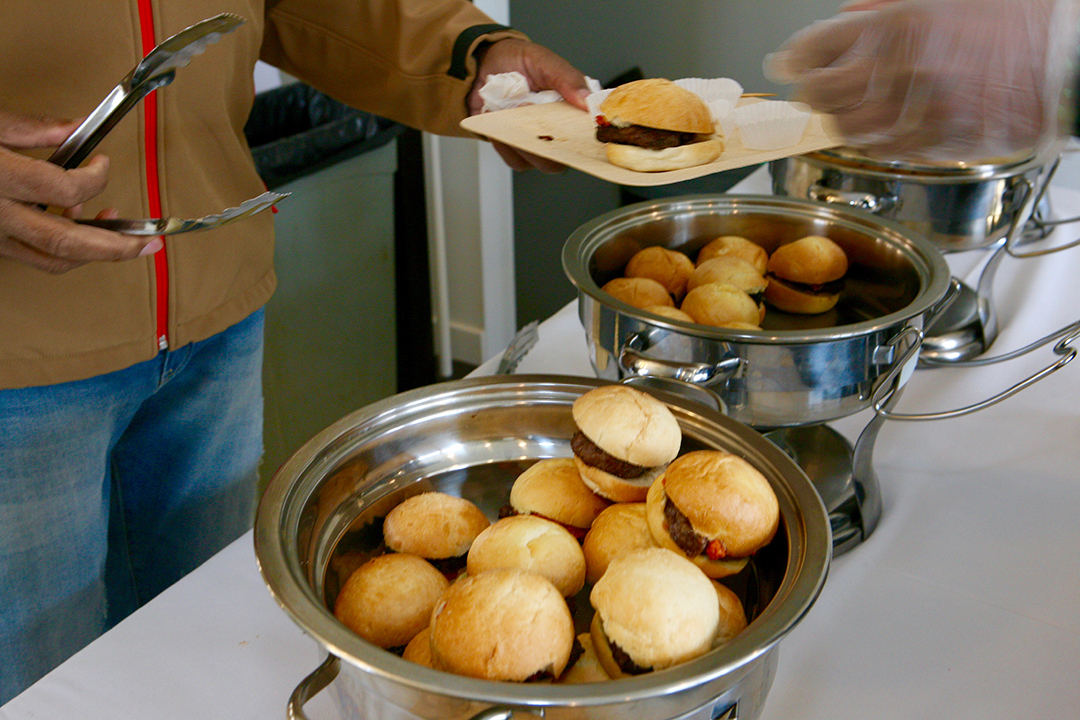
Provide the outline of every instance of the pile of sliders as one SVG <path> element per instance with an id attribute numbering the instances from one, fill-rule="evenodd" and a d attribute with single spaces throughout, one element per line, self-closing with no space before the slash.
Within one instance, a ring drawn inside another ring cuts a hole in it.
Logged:
<path id="1" fill-rule="evenodd" d="M 741 598 L 720 580 L 742 571 L 754 553 L 771 541 L 779 526 L 778 500 L 766 478 L 743 458 L 721 450 L 697 450 L 680 454 L 683 433 L 667 405 L 643 391 L 621 385 L 606 385 L 585 393 L 573 403 L 573 457 L 538 460 L 514 480 L 507 505 L 493 522 L 469 500 L 434 491 L 412 496 L 390 510 L 382 526 L 385 551 L 349 574 L 335 601 L 334 616 L 361 637 L 410 661 L 450 673 L 492 681 L 586 683 L 634 676 L 688 662 L 733 639 L 749 622 Z M 591 623 L 576 629 L 573 615 L 590 618 Z"/>
<path id="2" fill-rule="evenodd" d="M 647 247 L 633 254 L 622 275 L 607 282 L 601 289 L 616 299 L 642 310 L 672 319 L 709 326 L 760 331 L 768 307 L 784 312 L 805 315 L 819 314 L 831 310 L 839 301 L 848 267 L 848 259 L 844 250 L 827 236 L 808 236 L 781 245 L 770 254 L 760 245 L 744 237 L 729 235 L 716 238 L 702 247 L 693 259 L 685 253 L 660 246 Z"/>

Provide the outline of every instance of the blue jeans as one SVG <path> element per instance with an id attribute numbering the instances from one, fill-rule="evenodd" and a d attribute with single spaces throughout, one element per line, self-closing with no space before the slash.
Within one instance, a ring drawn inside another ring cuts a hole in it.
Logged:
<path id="1" fill-rule="evenodd" d="M 0 392 L 0 704 L 4 703 L 124 617 L 251 528 L 262 447 L 262 365 L 264 314 L 261 310 L 221 334 L 123 370 L 82 381 Z"/>

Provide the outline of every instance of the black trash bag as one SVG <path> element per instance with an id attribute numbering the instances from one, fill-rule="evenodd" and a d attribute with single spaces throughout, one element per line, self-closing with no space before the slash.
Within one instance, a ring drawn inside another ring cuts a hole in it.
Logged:
<path id="1" fill-rule="evenodd" d="M 398 136 L 406 128 L 398 123 L 350 107 L 333 99 L 305 84 L 296 82 L 256 94 L 251 114 L 244 130 L 260 176 L 270 190 L 381 146 Z"/>

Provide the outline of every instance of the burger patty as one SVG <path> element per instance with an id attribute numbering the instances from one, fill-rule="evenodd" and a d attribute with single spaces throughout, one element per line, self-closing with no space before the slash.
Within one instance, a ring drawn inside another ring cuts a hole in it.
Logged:
<path id="1" fill-rule="evenodd" d="M 647 472 L 648 468 L 630 463 L 616 458 L 597 446 L 579 430 L 572 437 L 571 446 L 575 455 L 588 465 L 621 478 L 626 479 L 638 478 Z"/>
<path id="2" fill-rule="evenodd" d="M 609 124 L 597 126 L 596 139 L 601 142 L 612 142 L 638 146 L 650 149 L 664 149 L 689 144 L 698 139 L 698 135 L 694 133 L 672 131 L 633 125 L 618 127 Z"/>
<path id="3" fill-rule="evenodd" d="M 844 279 L 842 278 L 825 283 L 815 284 L 804 283 L 776 276 L 775 274 L 770 272 L 767 277 L 771 280 L 775 280 L 801 292 L 809 294 L 835 295 L 840 293 L 844 287 Z"/>
<path id="4" fill-rule="evenodd" d="M 464 572 L 467 562 L 467 554 L 446 558 L 424 558 L 445 576 L 449 579 L 453 580 Z"/>
<path id="5" fill-rule="evenodd" d="M 639 665 L 621 648 L 615 643 L 608 639 L 608 643 L 611 649 L 612 657 L 621 670 L 630 675 L 638 675 L 650 672 L 652 668 L 644 668 Z"/>
<path id="6" fill-rule="evenodd" d="M 667 530 L 672 539 L 678 547 L 684 551 L 688 557 L 695 557 L 705 552 L 708 545 L 708 539 L 695 532 L 687 518 L 669 499 L 665 499 L 664 514 Z"/>

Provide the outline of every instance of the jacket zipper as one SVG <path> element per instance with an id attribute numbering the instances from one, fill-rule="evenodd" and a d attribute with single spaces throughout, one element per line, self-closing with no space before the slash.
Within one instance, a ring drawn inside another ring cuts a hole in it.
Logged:
<path id="1" fill-rule="evenodd" d="M 146 160 L 145 168 L 148 194 L 148 209 L 151 217 L 163 217 L 159 180 L 157 142 L 157 112 L 156 91 L 152 91 L 143 101 L 144 115 L 144 149 Z M 164 236 L 159 236 L 164 246 L 153 255 L 156 291 L 156 306 L 155 329 L 159 350 L 164 350 L 168 348 L 169 283 L 167 259 Z M 138 0 L 138 8 L 143 57 L 157 45 L 154 30 L 154 14 L 151 0 Z"/>

